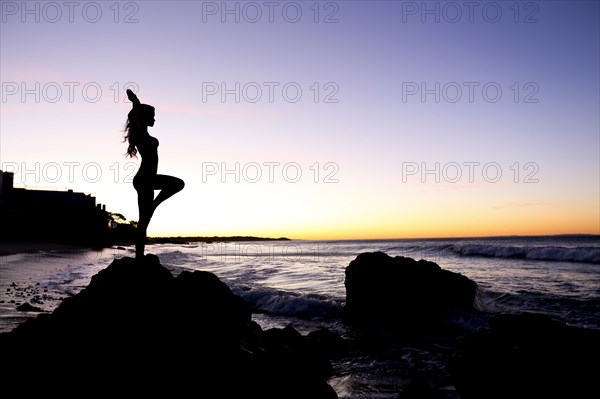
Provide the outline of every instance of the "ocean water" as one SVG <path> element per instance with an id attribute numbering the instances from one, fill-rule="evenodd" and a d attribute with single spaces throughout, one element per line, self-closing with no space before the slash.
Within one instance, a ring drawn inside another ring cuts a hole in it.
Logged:
<path id="1" fill-rule="evenodd" d="M 344 269 L 359 253 L 377 251 L 433 261 L 445 269 L 463 274 L 478 283 L 479 291 L 478 308 L 487 314 L 533 312 L 546 314 L 573 326 L 600 329 L 600 236 L 549 236 L 545 237 L 505 237 L 487 238 L 330 241 L 279 241 L 171 244 L 147 246 L 147 252 L 159 255 L 162 264 L 176 274 L 184 270 L 206 270 L 214 273 L 250 304 L 254 310 L 253 318 L 264 328 L 292 325 L 303 334 L 324 327 L 334 331 L 347 338 L 352 338 L 355 331 L 340 318 L 345 298 Z M 404 338 L 396 345 L 356 349 L 349 355 L 334 358 L 334 375 L 329 382 L 341 398 L 395 398 L 413 375 L 424 376 L 431 385 L 441 390 L 450 398 L 460 398 L 449 381 L 445 364 L 452 347 L 453 337 L 422 337 L 414 341 Z M 14 310 L 17 303 L 28 301 L 33 305 L 49 311 L 55 308 L 62 298 L 75 294 L 87 285 L 92 276 L 116 258 L 134 255 L 133 248 L 110 248 L 99 251 L 77 251 L 14 255 L 0 258 L 0 331 L 6 331 L 36 313 L 26 314 Z M 16 271 L 33 265 L 51 265 L 52 272 L 37 278 L 18 280 Z M 457 315 L 457 322 L 467 329 L 474 328 L 486 321 L 484 317 Z"/>

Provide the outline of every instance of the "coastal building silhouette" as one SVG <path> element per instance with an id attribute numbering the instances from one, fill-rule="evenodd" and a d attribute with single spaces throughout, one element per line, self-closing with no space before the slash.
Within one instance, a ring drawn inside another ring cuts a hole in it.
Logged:
<path id="1" fill-rule="evenodd" d="M 22 240 L 59 242 L 89 245 L 101 245 L 107 240 L 112 221 L 104 205 L 96 204 L 96 198 L 88 194 L 73 192 L 73 190 L 59 191 L 19 188 L 14 187 L 14 173 L 0 171 L 0 239 L 7 240 Z"/>

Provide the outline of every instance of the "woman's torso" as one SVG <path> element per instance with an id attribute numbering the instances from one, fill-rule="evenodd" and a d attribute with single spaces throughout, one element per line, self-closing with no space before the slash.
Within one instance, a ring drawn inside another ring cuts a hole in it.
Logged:
<path id="1" fill-rule="evenodd" d="M 147 134 L 142 136 L 136 145 L 139 153 L 142 159 L 141 164 L 136 176 L 139 180 L 140 177 L 151 178 L 155 176 L 157 172 L 158 160 L 158 153 L 157 148 L 159 144 L 158 140 L 154 137 Z"/>

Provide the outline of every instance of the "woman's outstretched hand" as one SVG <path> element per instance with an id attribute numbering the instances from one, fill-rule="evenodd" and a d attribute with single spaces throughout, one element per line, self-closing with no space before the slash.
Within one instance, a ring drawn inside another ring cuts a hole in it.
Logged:
<path id="1" fill-rule="evenodd" d="M 126 91 L 128 99 L 132 102 L 133 106 L 133 108 L 135 108 L 141 104 L 139 99 L 138 98 L 130 89 L 127 89 Z"/>

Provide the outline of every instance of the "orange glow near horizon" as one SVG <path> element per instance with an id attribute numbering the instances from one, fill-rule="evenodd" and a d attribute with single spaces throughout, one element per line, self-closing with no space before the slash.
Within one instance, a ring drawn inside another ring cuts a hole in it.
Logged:
<path id="1" fill-rule="evenodd" d="M 248 236 L 270 238 L 278 238 L 282 237 L 301 240 L 343 240 L 406 239 L 449 238 L 467 238 L 501 236 L 536 236 L 570 234 L 600 234 L 599 228 L 590 220 L 581 220 L 575 222 L 566 216 L 563 220 L 556 220 L 556 223 L 550 226 L 539 220 L 540 224 L 509 224 L 505 222 L 493 229 L 489 228 L 488 221 L 483 221 L 461 228 L 452 224 L 421 225 L 421 227 L 396 225 L 383 225 L 351 226 L 314 229 L 291 229 L 287 231 L 280 229 L 228 230 L 200 231 L 193 231 L 167 230 L 149 235 L 153 237 L 215 237 Z M 543 219 L 542 215 L 537 219 Z"/>
<path id="2" fill-rule="evenodd" d="M 273 203 L 267 205 L 248 200 L 245 207 L 224 202 L 221 208 L 217 202 L 197 210 L 203 221 L 201 228 L 174 226 L 172 220 L 179 220 L 176 213 L 190 206 L 179 207 L 174 204 L 166 204 L 170 209 L 161 211 L 156 216 L 156 227 L 150 226 L 149 236 L 158 237 L 183 236 L 249 236 L 275 238 L 284 237 L 292 239 L 321 240 L 487 237 L 520 235 L 524 236 L 574 234 L 600 234 L 600 212 L 594 201 L 582 201 L 576 206 L 550 202 L 512 203 L 501 205 L 482 194 L 480 199 L 474 203 L 464 201 L 461 191 L 438 198 L 428 194 L 416 200 L 392 203 L 388 202 L 373 206 L 376 202 L 366 197 L 354 202 L 339 200 L 339 205 L 331 199 L 325 202 L 320 200 L 321 207 L 313 206 L 302 207 L 293 203 L 284 206 Z M 473 191 L 471 197 L 477 196 Z"/>

